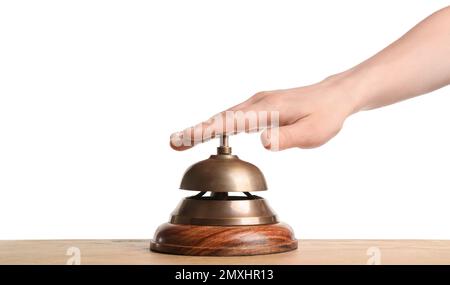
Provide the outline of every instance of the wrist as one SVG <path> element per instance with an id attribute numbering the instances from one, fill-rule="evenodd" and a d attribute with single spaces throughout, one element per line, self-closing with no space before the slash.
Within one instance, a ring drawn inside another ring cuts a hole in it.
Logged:
<path id="1" fill-rule="evenodd" d="M 336 90 L 339 95 L 340 100 L 345 107 L 349 115 L 356 113 L 360 111 L 370 109 L 369 102 L 370 104 L 370 85 L 366 84 L 364 78 L 360 78 L 360 73 L 353 69 L 351 69 L 346 71 L 333 75 L 327 78 L 323 81 L 324 85 L 331 86 L 332 89 Z"/>

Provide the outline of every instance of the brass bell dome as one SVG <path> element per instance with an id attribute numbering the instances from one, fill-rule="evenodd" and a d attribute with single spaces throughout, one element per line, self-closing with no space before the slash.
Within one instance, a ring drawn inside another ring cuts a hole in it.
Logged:
<path id="1" fill-rule="evenodd" d="M 228 136 L 222 136 L 220 147 L 217 148 L 217 155 L 212 155 L 207 159 L 196 163 L 188 168 L 184 174 L 181 182 L 180 189 L 187 190 L 207 192 L 245 192 L 262 191 L 267 190 L 266 182 L 263 173 L 254 165 L 238 158 L 238 156 L 231 154 L 231 147 L 228 146 Z"/>

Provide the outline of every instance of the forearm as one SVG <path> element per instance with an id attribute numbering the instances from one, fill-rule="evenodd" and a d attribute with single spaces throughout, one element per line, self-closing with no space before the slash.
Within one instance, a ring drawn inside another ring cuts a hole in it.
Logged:
<path id="1" fill-rule="evenodd" d="M 424 20 L 399 39 L 374 56 L 363 62 L 355 67 L 336 76 L 353 102 L 355 111 L 377 108 L 426 93 L 450 84 L 450 6 L 433 14 Z"/>

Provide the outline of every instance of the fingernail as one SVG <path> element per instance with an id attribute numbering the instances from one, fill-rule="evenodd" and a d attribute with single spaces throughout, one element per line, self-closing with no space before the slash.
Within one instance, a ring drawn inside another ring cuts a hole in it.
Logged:
<path id="1" fill-rule="evenodd" d="M 173 133 L 170 137 L 170 141 L 172 146 L 177 147 L 181 147 L 183 144 L 183 132 L 175 132 L 177 133 Z"/>
<path id="2" fill-rule="evenodd" d="M 269 131 L 266 131 L 261 134 L 261 141 L 263 145 L 266 149 L 270 149 L 271 141 Z"/>

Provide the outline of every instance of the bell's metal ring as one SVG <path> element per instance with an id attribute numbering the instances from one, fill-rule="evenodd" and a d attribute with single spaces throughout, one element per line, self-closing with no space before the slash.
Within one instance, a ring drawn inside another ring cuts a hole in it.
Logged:
<path id="1" fill-rule="evenodd" d="M 264 198 L 256 196 L 248 197 L 234 196 L 230 196 L 225 199 L 216 199 L 212 197 L 201 197 L 191 196 L 183 199 L 172 213 L 170 222 L 174 224 L 181 224 L 211 226 L 261 225 L 264 224 L 273 224 L 278 222 L 277 217 Z"/>

